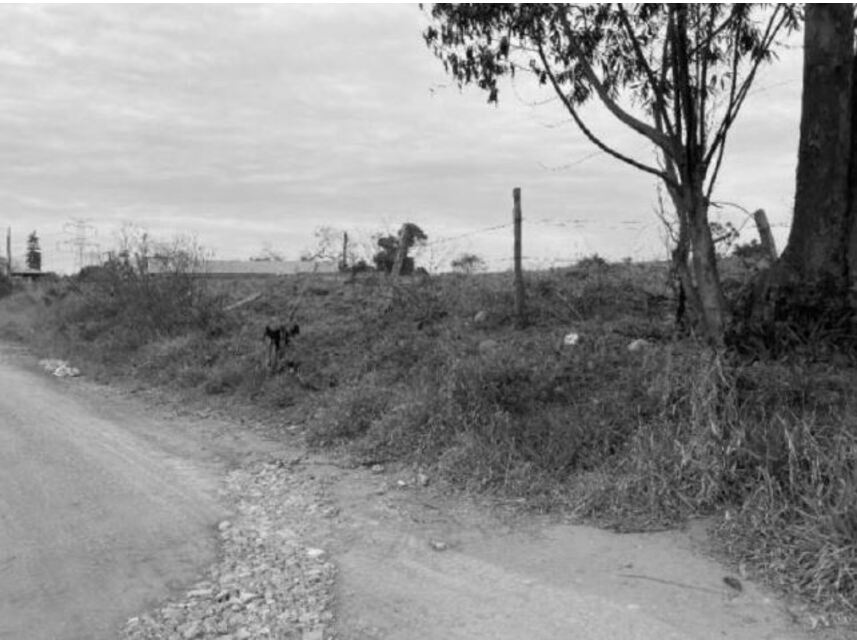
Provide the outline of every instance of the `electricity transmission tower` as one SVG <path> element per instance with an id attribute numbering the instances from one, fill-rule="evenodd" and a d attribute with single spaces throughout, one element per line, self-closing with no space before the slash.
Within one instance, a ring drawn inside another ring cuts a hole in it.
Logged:
<path id="1" fill-rule="evenodd" d="M 99 244 L 89 239 L 89 236 L 97 236 L 97 229 L 93 226 L 89 224 L 87 219 L 77 218 L 73 218 L 63 226 L 63 231 L 69 238 L 57 244 L 65 249 L 75 252 L 75 267 L 76 271 L 80 271 L 86 264 L 85 257 L 88 249 L 98 250 Z"/>

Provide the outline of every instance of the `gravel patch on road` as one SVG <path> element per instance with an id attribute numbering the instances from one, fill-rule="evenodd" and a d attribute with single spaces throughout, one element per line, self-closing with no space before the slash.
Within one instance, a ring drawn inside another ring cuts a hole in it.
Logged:
<path id="1" fill-rule="evenodd" d="M 331 607 L 335 569 L 324 550 L 307 541 L 313 523 L 335 517 L 337 511 L 326 498 L 323 485 L 317 480 L 293 469 L 287 461 L 254 465 L 228 473 L 224 491 L 237 509 L 234 518 L 218 524 L 221 549 L 219 559 L 204 577 L 181 596 L 127 622 L 122 634 L 131 639 L 203 638 L 242 639 L 319 639 L 331 637 L 330 625 L 333 618 Z"/>

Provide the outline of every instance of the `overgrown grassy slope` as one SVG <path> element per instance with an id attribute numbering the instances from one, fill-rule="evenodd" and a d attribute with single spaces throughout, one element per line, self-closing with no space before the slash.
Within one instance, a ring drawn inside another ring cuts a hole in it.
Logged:
<path id="1" fill-rule="evenodd" d="M 377 275 L 231 279 L 217 282 L 193 280 L 184 275 L 144 277 L 110 268 L 0 300 L 0 324 L 8 335 L 35 343 L 42 352 L 69 358 L 95 376 L 125 375 L 199 395 L 240 400 L 267 408 L 287 423 L 303 423 L 311 445 L 345 445 L 364 461 L 402 460 L 421 464 L 458 488 L 524 499 L 531 510 L 568 510 L 583 518 L 630 529 L 669 525 L 695 515 L 718 515 L 720 535 L 733 554 L 773 582 L 829 607 L 848 612 L 857 601 L 857 376 L 853 356 L 839 354 L 836 363 L 792 355 L 773 362 L 730 353 L 718 355 L 689 340 L 673 337 L 665 265 L 608 265 L 592 260 L 577 268 L 530 274 L 527 280 L 529 326 L 515 329 L 510 274 L 452 275 L 409 279 L 393 287 Z M 299 367 L 271 373 L 265 369 L 262 332 L 266 323 L 293 321 L 302 327 L 287 357 Z M 258 291 L 259 298 L 231 310 L 224 307 Z M 563 336 L 578 332 L 579 344 L 563 345 Z M 643 337 L 648 343 L 632 352 L 628 343 Z M 730 280 L 739 284 L 742 270 L 732 265 Z"/>

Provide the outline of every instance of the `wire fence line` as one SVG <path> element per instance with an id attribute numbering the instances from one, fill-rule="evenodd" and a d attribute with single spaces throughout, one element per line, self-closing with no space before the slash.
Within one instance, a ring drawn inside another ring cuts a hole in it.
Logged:
<path id="1" fill-rule="evenodd" d="M 568 265 L 595 254 L 618 260 L 628 257 L 643 261 L 667 257 L 665 236 L 666 232 L 662 222 L 651 212 L 623 218 L 575 214 L 545 216 L 538 214 L 531 216 L 522 215 L 525 261 L 529 269 Z M 512 265 L 513 224 L 511 220 L 429 239 L 419 251 L 421 261 L 427 261 L 429 270 L 448 270 L 452 260 L 464 254 L 473 254 L 482 258 L 490 268 L 504 269 Z M 60 232 L 46 231 L 41 237 L 43 270 L 69 271 L 73 263 L 70 253 L 59 248 L 63 236 Z M 745 234 L 738 243 L 746 242 L 754 233 L 748 208 L 723 202 L 723 207 L 716 209 L 717 218 L 732 221 L 738 231 Z M 772 220 L 769 225 L 777 231 L 777 246 L 782 247 L 784 237 L 791 225 L 790 221 Z M 23 263 L 25 252 L 24 238 L 16 238 L 12 253 L 16 263 Z M 484 243 L 467 244 L 471 240 L 478 240 Z M 93 255 L 92 264 L 99 259 Z"/>
<path id="2" fill-rule="evenodd" d="M 541 269 L 573 265 L 585 257 L 596 255 L 608 256 L 617 259 L 630 257 L 646 261 L 666 257 L 666 252 L 661 235 L 657 232 L 661 225 L 653 216 L 649 223 L 639 218 L 627 218 L 619 221 L 611 220 L 600 221 L 591 217 L 570 216 L 566 217 L 522 217 L 524 247 L 530 251 L 520 257 L 528 269 Z M 431 272 L 447 270 L 453 261 L 465 255 L 474 255 L 480 258 L 489 270 L 507 270 L 514 264 L 513 247 L 513 222 L 489 226 L 485 226 L 430 240 L 419 249 L 419 258 Z M 609 242 L 618 230 L 627 231 L 628 239 L 625 248 Z M 461 243 L 477 240 L 483 243 Z M 502 240 L 497 238 L 497 233 L 503 234 Z"/>
<path id="3" fill-rule="evenodd" d="M 529 269 L 566 266 L 596 254 L 612 259 L 646 261 L 666 259 L 669 255 L 669 233 L 663 222 L 652 213 L 622 219 L 575 215 L 563 216 L 522 216 L 524 247 L 530 251 L 521 257 Z M 514 261 L 512 253 L 513 238 L 510 232 L 513 226 L 511 222 L 482 227 L 431 240 L 424 245 L 430 258 L 429 270 L 448 269 L 452 259 L 468 254 L 479 256 L 490 269 L 508 269 Z M 744 206 L 723 202 L 722 207 L 712 211 L 712 221 L 732 225 L 740 233 L 735 243 L 745 243 L 755 237 L 752 214 Z M 790 228 L 790 222 L 776 221 L 770 225 L 782 231 Z M 485 242 L 462 247 L 459 243 L 477 239 Z M 509 234 L 508 239 L 497 240 L 496 233 Z M 503 249 L 497 253 L 499 243 Z M 551 231 L 556 231 L 551 239 Z"/>
<path id="4" fill-rule="evenodd" d="M 429 241 L 424 244 L 425 247 L 429 247 L 463 239 L 471 237 L 489 232 L 513 227 L 513 223 L 504 224 L 491 226 L 474 230 L 464 233 L 447 237 L 443 237 Z"/>

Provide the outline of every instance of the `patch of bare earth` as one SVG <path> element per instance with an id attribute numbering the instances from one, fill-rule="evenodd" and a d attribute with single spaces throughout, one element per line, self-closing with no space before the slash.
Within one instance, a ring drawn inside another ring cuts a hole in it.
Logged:
<path id="1" fill-rule="evenodd" d="M 800 626 L 797 614 L 745 578 L 736 583 L 732 572 L 702 553 L 705 529 L 643 534 L 619 534 L 491 508 L 444 494 L 420 473 L 406 469 L 373 472 L 307 463 L 305 471 L 323 483 L 338 512 L 312 536 L 330 553 L 337 566 L 335 635 L 340 638 L 430 639 L 553 638 L 804 638 L 815 635 Z"/>
<path id="2" fill-rule="evenodd" d="M 220 525 L 221 557 L 185 594 L 129 622 L 124 633 L 133 638 L 424 638 L 812 638 L 836 636 L 830 629 L 810 629 L 814 623 L 805 615 L 709 556 L 706 530 L 698 524 L 685 531 L 620 534 L 531 515 L 451 493 L 419 471 L 393 465 L 362 468 L 339 456 L 305 452 L 295 427 L 285 427 L 265 412 L 246 409 L 240 413 L 242 429 L 221 419 L 236 412 L 192 410 L 187 413 L 208 416 L 200 424 L 216 429 L 217 440 L 239 439 L 240 434 L 264 435 L 264 441 L 279 440 L 284 447 L 266 459 L 258 453 L 226 475 L 226 492 L 237 510 L 233 519 Z"/>

